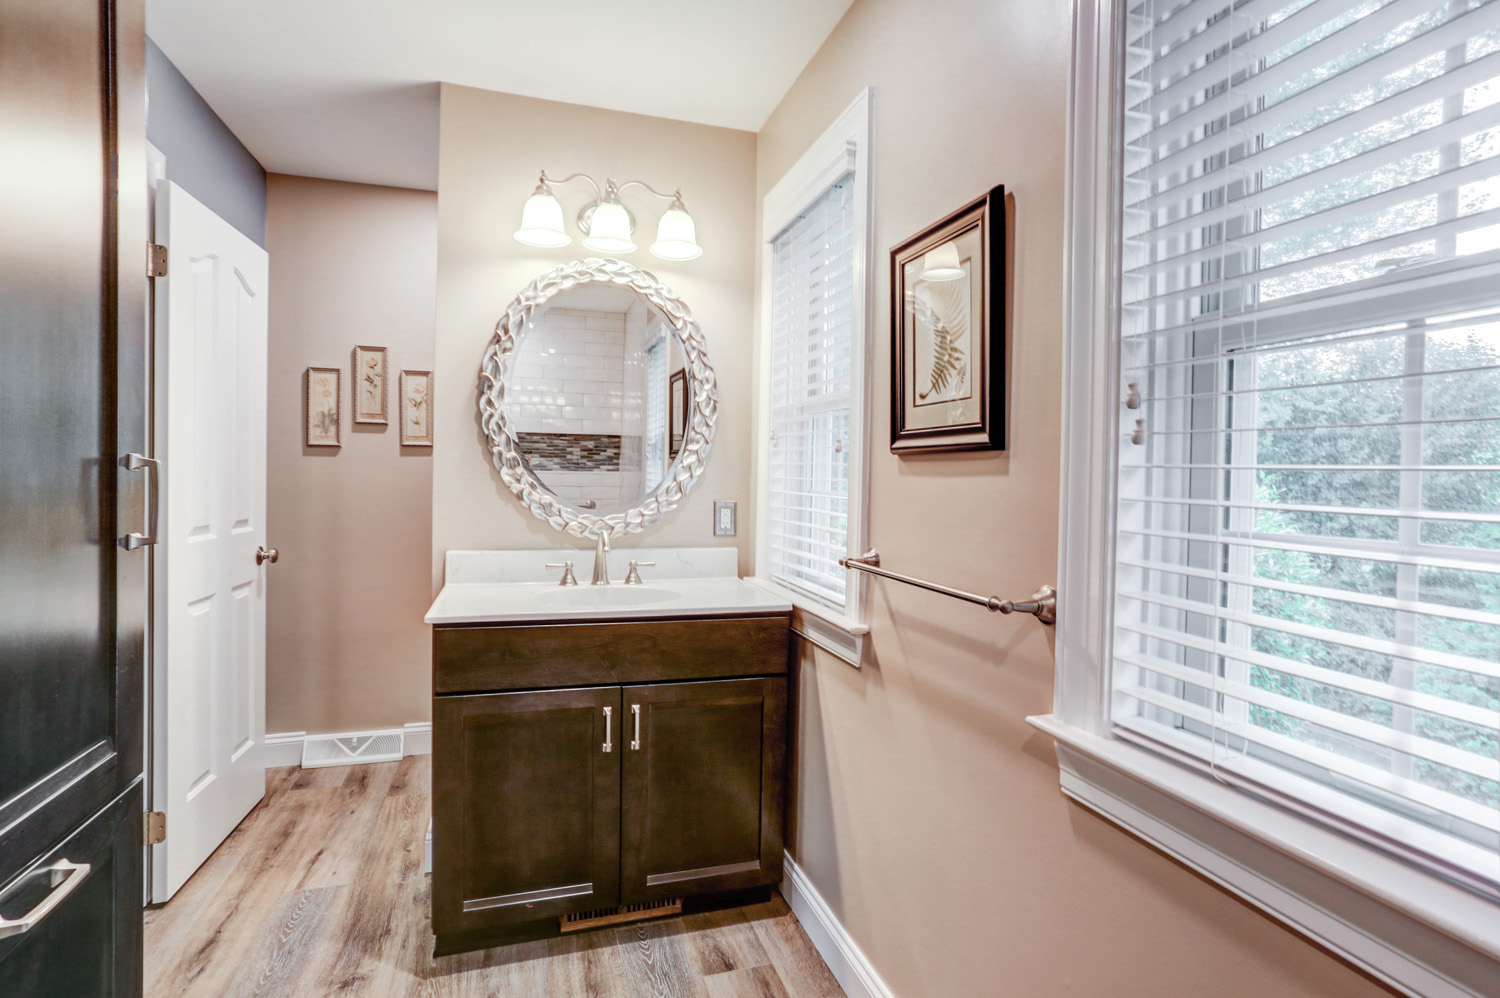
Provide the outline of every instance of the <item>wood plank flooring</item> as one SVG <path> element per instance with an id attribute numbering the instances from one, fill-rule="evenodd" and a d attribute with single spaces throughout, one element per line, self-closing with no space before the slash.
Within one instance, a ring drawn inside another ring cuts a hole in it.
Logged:
<path id="1" fill-rule="evenodd" d="M 430 756 L 415 756 L 396 763 L 313 770 L 270 770 L 267 796 L 170 902 L 145 914 L 145 998 L 319 998 L 773 998 L 843 998 L 843 993 L 780 896 L 760 905 L 673 918 L 434 959 L 423 841 L 430 811 Z"/>

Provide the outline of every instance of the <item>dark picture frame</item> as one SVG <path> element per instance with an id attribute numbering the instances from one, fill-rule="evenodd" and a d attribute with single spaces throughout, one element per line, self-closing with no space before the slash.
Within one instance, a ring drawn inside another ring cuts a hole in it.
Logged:
<path id="1" fill-rule="evenodd" d="M 1000 185 L 891 248 L 892 380 L 892 453 L 1004 449 L 1005 190 Z"/>
<path id="2" fill-rule="evenodd" d="M 680 452 L 686 432 L 687 406 L 686 393 L 686 368 L 680 368 L 669 377 L 668 408 L 668 459 L 675 459 Z"/>

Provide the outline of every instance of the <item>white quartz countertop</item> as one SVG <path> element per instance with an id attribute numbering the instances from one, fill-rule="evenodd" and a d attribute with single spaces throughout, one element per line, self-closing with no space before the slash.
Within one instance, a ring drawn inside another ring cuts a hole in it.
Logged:
<path id="1" fill-rule="evenodd" d="M 747 581 L 736 578 L 686 578 L 649 581 L 639 586 L 616 582 L 606 587 L 590 586 L 586 581 L 579 586 L 563 587 L 553 583 L 452 583 L 444 587 L 426 614 L 425 623 L 437 625 L 589 619 L 651 619 L 688 616 L 713 616 L 721 614 L 790 612 L 791 603 Z"/>
<path id="2" fill-rule="evenodd" d="M 608 552 L 611 586 L 589 586 L 594 554 L 593 550 L 448 551 L 445 560 L 445 585 L 426 614 L 425 623 L 437 625 L 590 619 L 647 619 L 728 614 L 790 612 L 791 603 L 750 581 L 737 578 L 737 552 L 732 548 L 626 548 Z M 572 560 L 580 586 L 559 586 L 560 570 L 547 568 L 546 564 Z M 623 585 L 630 559 L 655 564 L 641 569 L 643 585 Z"/>

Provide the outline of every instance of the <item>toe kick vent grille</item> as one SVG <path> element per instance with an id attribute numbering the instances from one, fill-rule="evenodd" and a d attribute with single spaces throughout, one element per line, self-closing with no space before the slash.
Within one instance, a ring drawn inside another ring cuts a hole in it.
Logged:
<path id="1" fill-rule="evenodd" d="M 304 740 L 301 765 L 304 769 L 402 760 L 404 749 L 404 732 L 398 730 L 361 732 L 309 736 Z"/>
<path id="2" fill-rule="evenodd" d="M 682 914 L 682 899 L 678 898 L 574 913 L 559 917 L 559 930 L 565 933 Z"/>

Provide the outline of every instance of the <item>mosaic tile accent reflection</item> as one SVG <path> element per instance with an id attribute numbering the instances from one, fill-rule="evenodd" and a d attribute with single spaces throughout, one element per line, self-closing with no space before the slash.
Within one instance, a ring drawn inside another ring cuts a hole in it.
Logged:
<path id="1" fill-rule="evenodd" d="M 523 433 L 517 433 L 519 449 L 529 457 L 533 471 L 619 471 L 621 466 L 621 437 L 617 435 L 548 433 Z"/>

